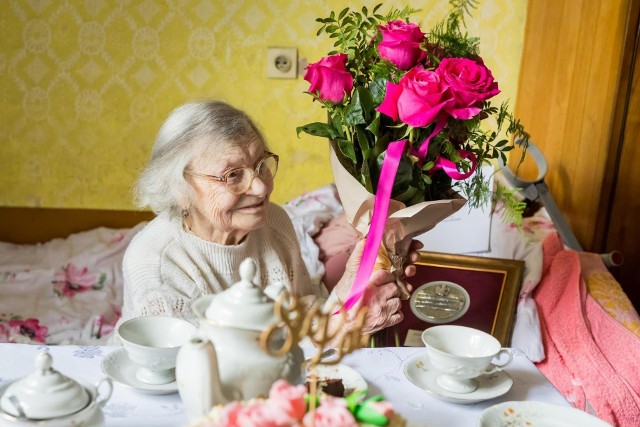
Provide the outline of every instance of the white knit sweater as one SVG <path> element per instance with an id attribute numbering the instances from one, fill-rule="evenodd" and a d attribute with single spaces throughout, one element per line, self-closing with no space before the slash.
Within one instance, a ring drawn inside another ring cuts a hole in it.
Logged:
<path id="1" fill-rule="evenodd" d="M 302 258 L 299 245 L 290 219 L 282 208 L 274 204 L 269 205 L 267 223 L 259 229 L 250 232 L 241 244 L 235 245 L 222 245 L 203 240 L 185 230 L 180 217 L 171 217 L 167 214 L 161 214 L 153 220 L 132 240 L 125 254 L 123 263 L 124 277 L 124 303 L 121 322 L 133 317 L 153 315 L 165 315 L 183 318 L 197 325 L 197 320 L 191 309 L 192 302 L 206 294 L 221 292 L 240 280 L 239 264 L 249 256 L 257 263 L 257 274 L 263 288 L 272 283 L 282 281 L 292 294 L 298 296 L 313 295 L 317 297 L 326 297 L 326 289 L 322 286 L 312 286 Z"/>

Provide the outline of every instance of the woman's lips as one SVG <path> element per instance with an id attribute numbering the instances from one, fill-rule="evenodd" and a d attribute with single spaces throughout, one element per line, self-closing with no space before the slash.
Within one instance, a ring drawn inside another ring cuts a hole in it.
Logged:
<path id="1" fill-rule="evenodd" d="M 244 206 L 237 209 L 240 210 L 247 210 L 258 209 L 263 208 L 265 204 L 264 200 L 255 204 Z"/>

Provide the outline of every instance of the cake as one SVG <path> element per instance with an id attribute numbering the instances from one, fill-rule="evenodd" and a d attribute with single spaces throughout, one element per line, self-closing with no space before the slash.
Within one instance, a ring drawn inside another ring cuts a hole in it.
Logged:
<path id="1" fill-rule="evenodd" d="M 403 417 L 393 411 L 392 405 L 380 395 L 366 398 L 366 391 L 358 391 L 344 398 L 335 397 L 323 392 L 312 400 L 304 385 L 293 386 L 284 380 L 278 380 L 272 385 L 268 397 L 264 399 L 259 398 L 246 401 L 236 401 L 223 405 L 217 405 L 207 414 L 189 425 L 189 427 L 238 427 L 242 426 L 265 427 L 340 427 L 369 427 L 373 426 L 404 427 L 406 423 Z"/>
<path id="2" fill-rule="evenodd" d="M 305 385 L 307 392 L 310 392 L 314 381 L 318 392 L 324 393 L 336 397 L 345 397 L 345 388 L 342 379 L 338 378 L 324 378 L 320 379 L 316 377 L 313 374 L 308 376 L 305 382 Z"/>

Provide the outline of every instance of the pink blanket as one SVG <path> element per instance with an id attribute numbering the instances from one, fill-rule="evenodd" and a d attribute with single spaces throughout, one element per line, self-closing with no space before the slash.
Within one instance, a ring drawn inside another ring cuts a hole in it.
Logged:
<path id="1" fill-rule="evenodd" d="M 615 426 L 640 427 L 640 339 L 611 317 L 587 292 L 584 279 L 585 265 L 590 266 L 586 270 L 592 271 L 594 263 L 603 264 L 597 255 L 565 250 L 557 234 L 553 233 L 547 237 L 543 245 L 544 255 L 543 277 L 534 294 L 534 298 L 538 306 L 546 354 L 546 359 L 536 365 L 543 373 L 575 407 L 590 412 Z"/>

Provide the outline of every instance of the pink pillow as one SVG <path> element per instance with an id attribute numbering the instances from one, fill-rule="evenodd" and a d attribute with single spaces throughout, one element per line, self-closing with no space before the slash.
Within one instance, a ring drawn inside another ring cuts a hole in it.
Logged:
<path id="1" fill-rule="evenodd" d="M 325 285 L 330 292 L 344 274 L 345 266 L 355 244 L 361 236 L 359 232 L 348 222 L 344 213 L 329 221 L 313 239 L 319 249 L 319 260 L 325 265 L 325 274 L 322 279 Z"/>

